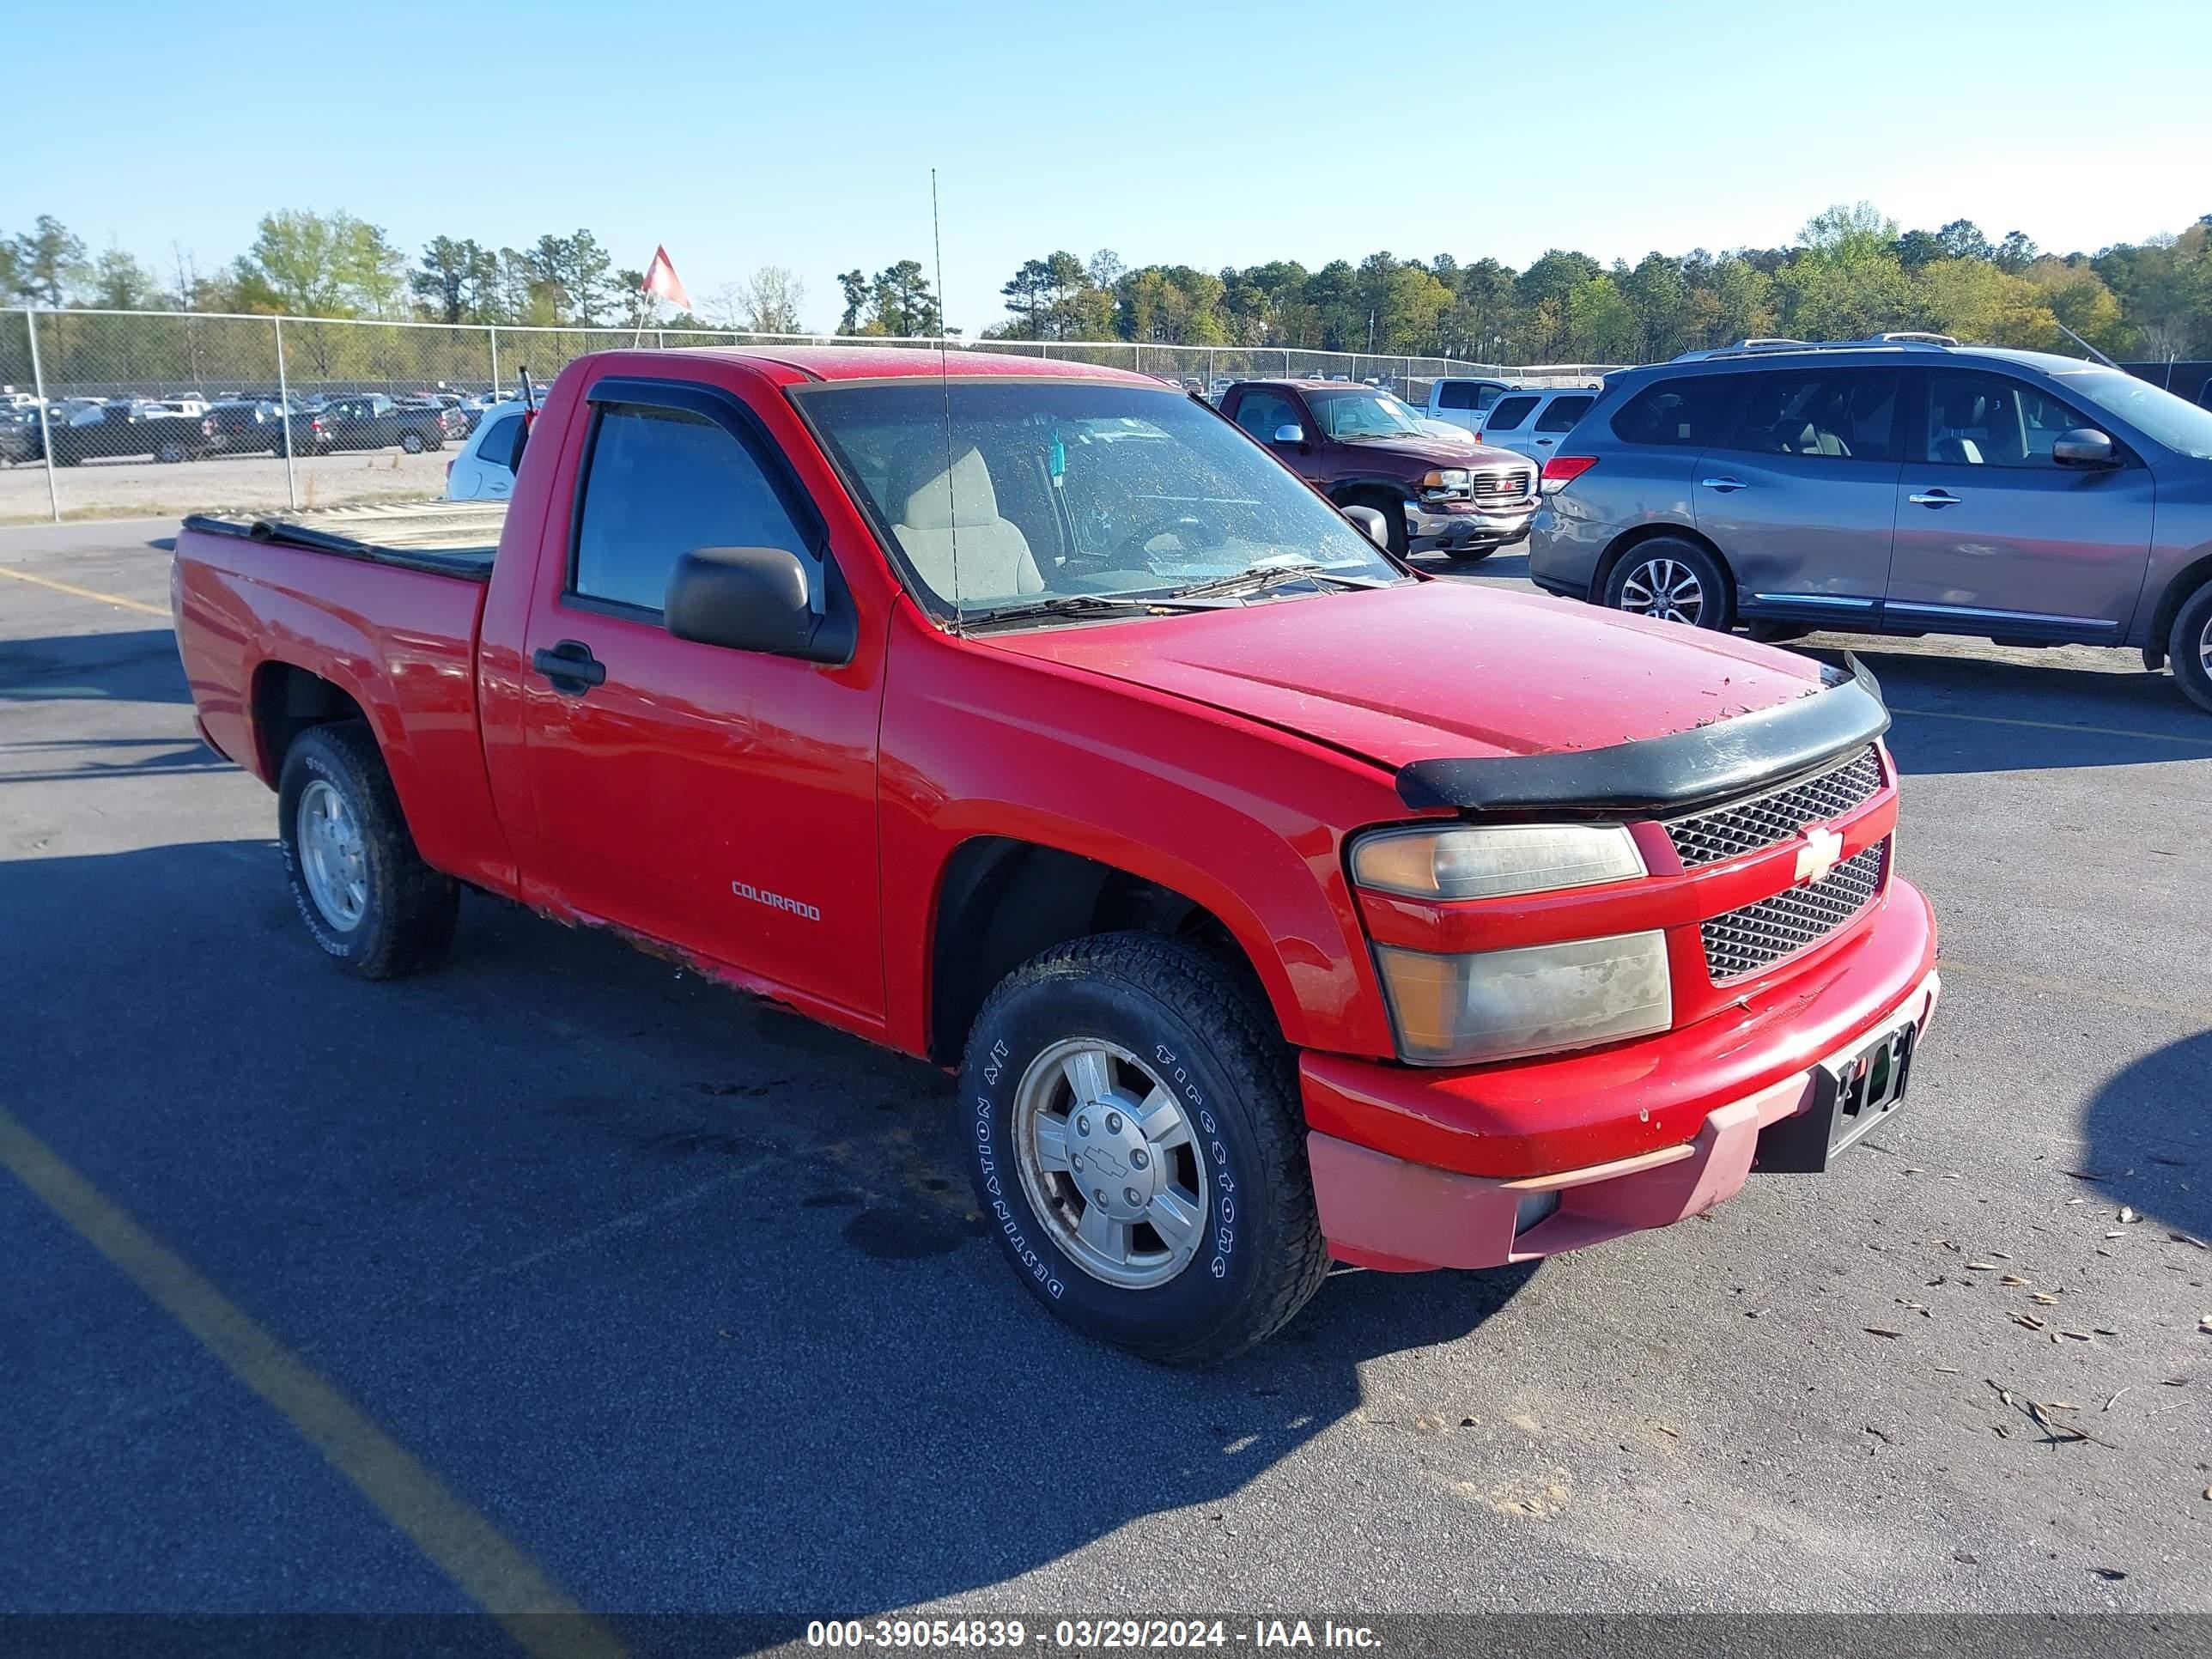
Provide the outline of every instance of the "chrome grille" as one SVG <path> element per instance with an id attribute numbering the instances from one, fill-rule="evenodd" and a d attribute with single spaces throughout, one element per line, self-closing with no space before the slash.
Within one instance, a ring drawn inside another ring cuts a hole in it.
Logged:
<path id="1" fill-rule="evenodd" d="M 1803 782 L 1664 825 L 1686 869 L 1720 861 L 1787 841 L 1811 824 L 1834 818 L 1861 805 L 1879 789 L 1882 778 L 1877 751 L 1870 745 L 1840 764 Z"/>
<path id="2" fill-rule="evenodd" d="M 1705 921 L 1700 928 L 1709 977 L 1719 986 L 1758 973 L 1819 942 L 1858 915 L 1881 889 L 1890 844 L 1887 838 L 1836 866 L 1824 880 L 1791 890 Z"/>
<path id="3" fill-rule="evenodd" d="M 1495 470 L 1474 471 L 1471 481 L 1473 498 L 1480 500 L 1520 499 L 1531 493 L 1534 474 L 1528 470 Z"/>

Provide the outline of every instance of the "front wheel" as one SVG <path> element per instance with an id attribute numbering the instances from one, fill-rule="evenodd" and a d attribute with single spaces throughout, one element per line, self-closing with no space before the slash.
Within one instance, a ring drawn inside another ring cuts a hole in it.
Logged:
<path id="1" fill-rule="evenodd" d="M 186 447 L 179 441 L 168 440 L 160 443 L 155 453 L 155 459 L 161 464 L 181 464 L 187 459 Z"/>
<path id="2" fill-rule="evenodd" d="M 2167 641 L 2167 655 L 2178 681 L 2188 696 L 2203 709 L 2212 712 L 2212 582 L 2206 582 L 2182 605 L 2176 616 Z"/>
<path id="3" fill-rule="evenodd" d="M 296 738 L 284 758 L 278 792 L 280 837 L 286 873 L 298 909 L 314 942 L 326 955 L 361 976 L 373 980 L 399 976 L 431 964 L 449 948 L 458 917 L 459 884 L 422 862 L 377 746 L 366 725 L 356 720 L 313 726 Z"/>
<path id="4" fill-rule="evenodd" d="M 1053 1313 L 1082 1333 L 1164 1364 L 1216 1364 L 1254 1346 L 1285 1325 L 1319 1288 L 1328 1266 L 1309 1174 L 1294 1062 L 1261 1003 L 1219 963 L 1185 943 L 1142 933 L 1085 937 L 1045 951 L 1008 975 L 990 995 L 969 1036 L 960 1089 L 978 1204 L 1021 1280 Z"/>
<path id="5" fill-rule="evenodd" d="M 1728 580 L 1717 560 L 1703 547 L 1683 538 L 1666 535 L 1639 544 L 1620 559 L 1606 582 L 1605 602 L 1609 608 L 1717 631 L 1727 631 L 1732 621 Z"/>
<path id="6" fill-rule="evenodd" d="M 424 439 L 418 434 L 411 431 L 401 434 L 400 447 L 408 454 L 418 454 L 423 453 L 425 447 Z"/>

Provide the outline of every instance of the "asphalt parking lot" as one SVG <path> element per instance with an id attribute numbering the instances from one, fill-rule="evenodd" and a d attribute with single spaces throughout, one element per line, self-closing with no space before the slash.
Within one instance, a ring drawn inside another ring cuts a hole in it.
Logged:
<path id="1" fill-rule="evenodd" d="M 2212 1613 L 2212 721 L 2130 656 L 1911 641 L 1851 641 L 1885 684 L 1906 796 L 1899 856 L 1939 908 L 1947 993 L 1901 1117 L 1826 1177 L 1764 1177 L 1712 1216 L 1526 1270 L 1404 1278 L 1342 1270 L 1282 1338 L 1221 1371 L 1164 1372 L 1083 1344 L 1022 1295 L 969 1212 L 945 1079 L 595 937 L 471 897 L 452 963 L 429 977 L 365 986 L 326 967 L 291 914 L 264 789 L 198 744 L 167 621 L 168 523 L 0 531 L 0 1609 L 466 1611 L 489 1583 L 543 1586 L 610 1620 L 653 1610 L 862 1616 L 894 1609 L 1365 1612 L 1471 1609 Z M 1521 560 L 1501 556 L 1479 579 L 1517 583 Z"/>

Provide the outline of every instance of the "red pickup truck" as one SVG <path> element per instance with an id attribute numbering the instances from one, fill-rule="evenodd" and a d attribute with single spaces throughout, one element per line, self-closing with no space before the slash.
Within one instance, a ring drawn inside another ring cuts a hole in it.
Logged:
<path id="1" fill-rule="evenodd" d="M 1163 1361 L 1218 1360 L 1277 1330 L 1318 1287 L 1330 1256 L 1378 1268 L 1475 1267 L 1543 1256 L 1705 1211 L 1760 1170 L 1817 1170 L 1897 1106 L 1937 991 L 1930 908 L 1892 868 L 1897 798 L 1880 694 L 1868 676 L 1737 640 L 1411 572 L 1219 414 L 1142 376 L 1033 359 L 827 348 L 594 355 L 561 374 L 528 441 L 511 504 L 337 509 L 287 522 L 188 520 L 173 561 L 177 634 L 205 738 L 276 791 L 283 862 L 307 933 L 331 959 L 371 978 L 423 968 L 449 946 L 463 886 L 626 934 L 842 1030 L 952 1067 L 979 1207 L 1024 1284 L 1070 1325 Z"/>

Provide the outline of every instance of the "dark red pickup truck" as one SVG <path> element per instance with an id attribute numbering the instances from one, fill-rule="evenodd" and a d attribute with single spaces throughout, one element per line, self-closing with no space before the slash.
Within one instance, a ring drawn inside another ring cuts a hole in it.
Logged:
<path id="1" fill-rule="evenodd" d="M 189 520 L 173 564 L 178 637 L 206 739 L 276 790 L 283 859 L 307 932 L 329 957 L 370 977 L 425 967 L 449 946 L 465 885 L 653 943 L 736 987 L 951 1068 L 980 1208 L 1025 1284 L 1071 1325 L 1161 1360 L 1214 1360 L 1265 1338 L 1316 1291 L 1330 1256 L 1381 1268 L 1475 1267 L 1541 1256 L 1697 1213 L 1735 1194 L 1753 1169 L 1816 1170 L 1897 1105 L 1937 990 L 1930 909 L 1892 870 L 1897 799 L 1880 695 L 1868 677 L 1748 642 L 1408 572 L 1226 420 L 1158 382 L 1115 371 L 984 355 L 826 349 L 596 355 L 564 370 L 535 425 L 506 517 L 474 504 L 335 510 L 287 523 Z"/>
<path id="2" fill-rule="evenodd" d="M 1224 392 L 1221 411 L 1339 507 L 1365 507 L 1382 514 L 1394 555 L 1439 550 L 1455 560 L 1475 562 L 1528 537 L 1539 500 L 1539 465 L 1525 456 L 1488 447 L 1462 428 L 1427 419 L 1394 396 L 1368 385 L 1340 381 L 1285 380 L 1237 383 Z"/>

